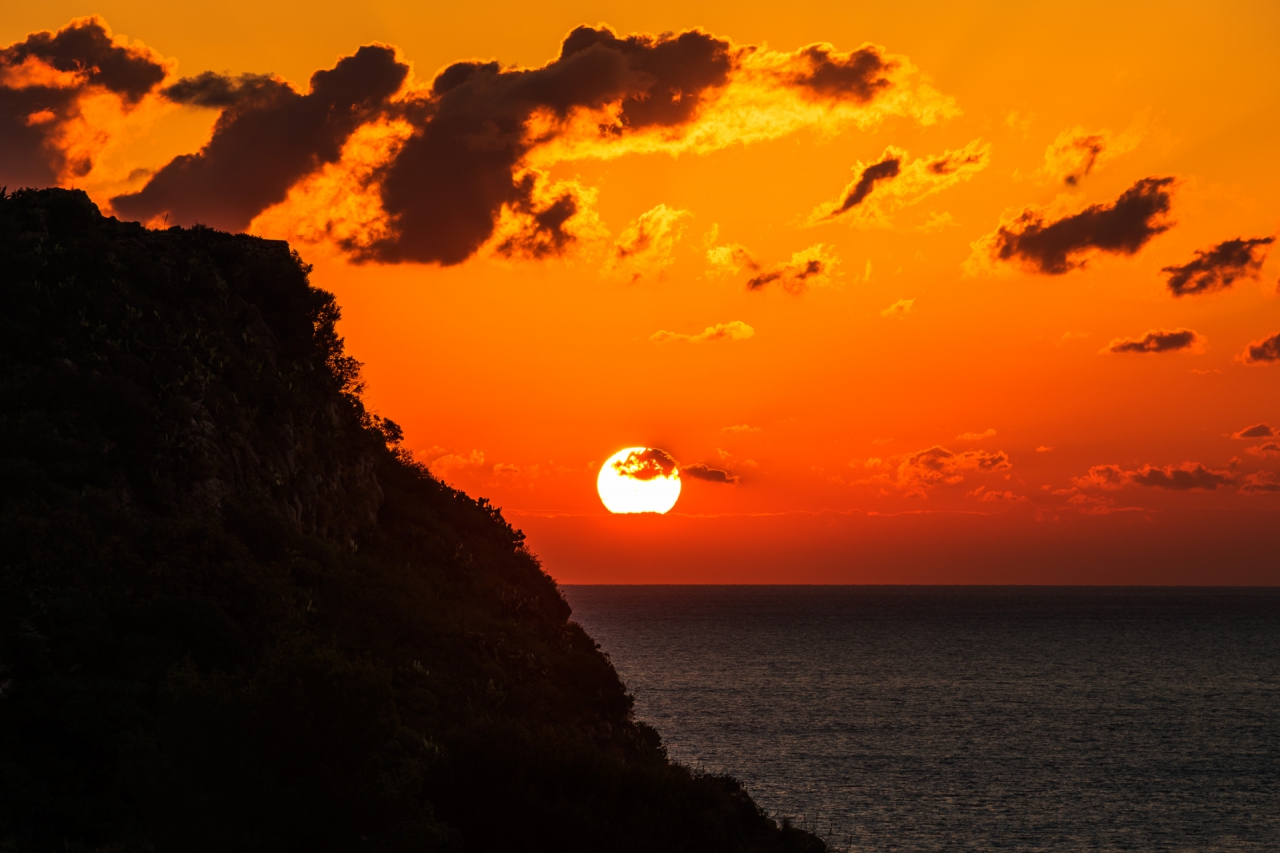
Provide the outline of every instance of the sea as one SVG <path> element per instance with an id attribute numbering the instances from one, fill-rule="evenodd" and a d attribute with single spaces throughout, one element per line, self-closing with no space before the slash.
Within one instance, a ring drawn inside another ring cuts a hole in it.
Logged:
<path id="1" fill-rule="evenodd" d="M 637 716 L 660 731 L 671 757 L 699 771 L 733 774 L 769 814 L 815 831 L 840 851 L 1280 851 L 1280 589 L 1190 588 L 760 586 L 592 586 L 564 586 L 575 617 L 606 651 L 635 700 Z"/>

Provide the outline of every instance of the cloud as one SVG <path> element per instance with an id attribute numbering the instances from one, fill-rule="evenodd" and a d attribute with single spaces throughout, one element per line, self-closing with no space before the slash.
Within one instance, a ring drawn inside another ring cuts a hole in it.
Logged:
<path id="1" fill-rule="evenodd" d="M 707 327 L 703 332 L 691 335 L 660 330 L 650 337 L 651 341 L 660 343 L 669 342 L 679 342 L 700 343 L 714 341 L 735 341 L 746 340 L 754 335 L 754 329 L 746 323 L 739 321 L 730 322 Z"/>
<path id="2" fill-rule="evenodd" d="M 607 28 L 582 26 L 567 34 L 555 59 L 536 68 L 505 67 L 493 60 L 452 63 L 427 84 L 406 80 L 407 68 L 388 46 L 366 45 L 300 94 L 272 75 L 200 75 L 166 89 L 173 103 L 222 110 L 212 139 L 202 151 L 177 158 L 156 173 L 139 193 L 122 196 L 118 208 L 142 219 L 167 213 L 178 222 L 198 221 L 233 228 L 269 226 L 300 238 L 329 241 L 358 261 L 458 264 L 487 246 L 501 257 L 544 258 L 571 252 L 590 223 L 582 187 L 545 178 L 557 163 L 648 153 L 708 152 L 814 128 L 826 136 L 874 126 L 889 116 L 905 116 L 927 125 L 958 112 L 952 100 L 931 89 L 908 60 L 868 44 L 849 52 L 818 43 L 789 52 L 736 43 L 700 30 L 654 35 L 621 35 Z"/>
<path id="3" fill-rule="evenodd" d="M 502 209 L 489 244 L 496 255 L 503 257 L 536 260 L 564 256 L 576 242 L 606 239 L 607 233 L 594 208 L 597 192 L 575 180 L 552 181 L 545 172 L 532 169 L 518 176 L 518 182 L 521 186 L 521 197 Z"/>
<path id="4" fill-rule="evenodd" d="M 1206 250 L 1197 250 L 1195 259 L 1183 265 L 1163 267 L 1161 271 L 1168 274 L 1167 285 L 1175 296 L 1193 295 L 1227 289 L 1238 279 L 1257 279 L 1266 256 L 1266 248 L 1274 242 L 1274 237 L 1246 239 L 1238 238 L 1220 243 Z"/>
<path id="5" fill-rule="evenodd" d="M 1043 165 L 1039 171 L 1040 175 L 1052 181 L 1075 186 L 1087 176 L 1110 160 L 1133 149 L 1142 136 L 1133 130 L 1117 136 L 1107 129 L 1090 131 L 1078 125 L 1063 131 L 1046 149 Z"/>
<path id="6" fill-rule="evenodd" d="M 1079 489 L 1092 489 L 1115 490 L 1130 485 L 1178 491 L 1193 490 L 1216 490 L 1218 486 L 1234 482 L 1229 472 L 1210 469 L 1199 463 L 1185 462 L 1180 465 L 1159 467 L 1147 465 L 1135 470 L 1125 470 L 1116 465 L 1100 465 L 1091 467 L 1087 474 L 1073 479 L 1073 484 Z"/>
<path id="7" fill-rule="evenodd" d="M 1268 442 L 1264 444 L 1247 448 L 1248 453 L 1259 456 L 1280 455 L 1280 443 L 1272 442 Z"/>
<path id="8" fill-rule="evenodd" d="M 961 434 L 956 437 L 957 440 L 968 441 L 981 441 L 995 436 L 998 432 L 993 428 L 989 428 L 981 433 L 971 432 L 966 432 Z"/>
<path id="9" fill-rule="evenodd" d="M 1090 255 L 1096 252 L 1133 255 L 1154 237 L 1173 226 L 1166 218 L 1170 209 L 1173 178 L 1143 178 L 1127 190 L 1113 203 L 1091 205 L 1082 211 L 1056 219 L 1047 219 L 1045 210 L 1030 207 L 1001 223 L 996 230 L 972 244 L 974 254 L 968 265 L 971 271 L 991 263 L 1013 263 L 1032 273 L 1059 275 L 1085 266 Z"/>
<path id="10" fill-rule="evenodd" d="M 645 481 L 660 477 L 665 478 L 670 477 L 678 470 L 674 458 L 661 449 L 648 448 L 641 451 L 633 451 L 626 457 L 613 463 L 613 467 L 622 475 L 635 479 Z"/>
<path id="11" fill-rule="evenodd" d="M 1126 483 L 1125 472 L 1117 465 L 1095 465 L 1083 476 L 1072 478 L 1072 482 L 1075 488 L 1112 490 L 1122 488 Z"/>
<path id="12" fill-rule="evenodd" d="M 1239 490 L 1242 494 L 1251 495 L 1275 493 L 1280 492 L 1280 481 L 1273 472 L 1260 471 L 1246 476 Z"/>
<path id="13" fill-rule="evenodd" d="M 1007 469 L 1011 467 L 1008 455 L 1002 451 L 992 452 L 977 450 L 955 452 L 938 445 L 909 454 L 900 461 L 897 471 L 897 480 L 900 485 L 920 487 L 947 484 L 953 485 L 962 482 L 968 473 L 983 473 Z"/>
<path id="14" fill-rule="evenodd" d="M 892 317 L 898 319 L 905 319 L 912 309 L 915 299 L 900 299 L 880 312 L 880 316 L 885 317 Z"/>
<path id="15" fill-rule="evenodd" d="M 0 183 L 12 186 L 45 186 L 74 181 L 88 176 L 122 116 L 131 112 L 165 79 L 170 64 L 144 45 L 113 37 L 105 22 L 96 16 L 76 19 L 59 31 L 39 31 L 0 49 Z"/>
<path id="16" fill-rule="evenodd" d="M 1052 452 L 1055 448 L 1051 446 L 1041 445 L 1036 448 L 1034 452 L 1041 453 L 1045 453 Z"/>
<path id="17" fill-rule="evenodd" d="M 832 247 L 819 243 L 793 254 L 790 260 L 776 264 L 764 272 L 750 279 L 747 284 L 748 290 L 758 290 L 770 284 L 777 284 L 790 294 L 800 294 L 811 285 L 825 285 L 830 283 L 833 269 L 840 262 Z"/>
<path id="18" fill-rule="evenodd" d="M 1190 329 L 1150 330 L 1142 337 L 1137 339 L 1125 338 L 1115 338 L 1099 353 L 1143 353 L 1147 354 L 1183 351 L 1201 352 L 1205 348 L 1206 342 L 1202 336 Z"/>
<path id="19" fill-rule="evenodd" d="M 889 226 L 891 213 L 971 178 L 990 164 L 991 145 L 975 139 L 962 149 L 945 151 L 941 154 L 910 159 L 906 151 L 892 146 L 885 149 L 879 160 L 870 164 L 859 163 L 853 168 L 859 177 L 845 187 L 837 199 L 820 205 L 810 215 L 806 223 L 813 225 L 836 219 L 855 225 Z"/>
<path id="20" fill-rule="evenodd" d="M 167 214 L 173 223 L 187 225 L 199 222 L 227 231 L 244 231 L 261 211 L 286 199 L 289 188 L 324 165 L 338 162 L 346 142 L 359 127 L 383 115 L 407 78 L 409 66 L 396 58 L 394 49 L 383 46 L 367 46 L 340 60 L 333 69 L 314 73 L 308 94 L 299 94 L 285 81 L 266 75 L 227 76 L 208 72 L 193 78 L 185 78 L 164 89 L 163 96 L 174 103 L 222 109 L 209 141 L 199 152 L 175 158 L 153 175 L 141 191 L 112 198 L 112 207 L 121 214 L 145 221 Z"/>
<path id="21" fill-rule="evenodd" d="M 896 60 L 884 57 L 874 46 L 865 46 L 859 50 L 845 54 L 837 53 L 830 45 L 816 44 L 803 49 L 798 53 L 807 63 L 807 67 L 791 72 L 789 77 L 792 84 L 809 90 L 821 96 L 834 99 L 850 98 L 857 102 L 865 103 L 893 85 L 887 76 L 898 64 Z"/>
<path id="22" fill-rule="evenodd" d="M 760 432 L 762 428 L 745 424 L 739 424 L 722 428 L 721 432 L 725 433 L 740 434 Z"/>
<path id="23" fill-rule="evenodd" d="M 1231 437 L 1235 439 L 1244 440 L 1273 437 L 1277 435 L 1276 431 L 1267 424 L 1263 423 L 1259 423 L 1236 432 Z"/>
<path id="24" fill-rule="evenodd" d="M 1029 499 L 1023 495 L 1018 495 L 1009 490 L 1000 491 L 988 490 L 982 485 L 967 493 L 967 496 L 982 502 L 1000 502 L 1023 503 L 1028 502 Z"/>
<path id="25" fill-rule="evenodd" d="M 1137 485 L 1174 490 L 1185 490 L 1196 489 L 1215 490 L 1219 485 L 1230 484 L 1232 480 L 1228 472 L 1211 470 L 1198 463 L 1184 463 L 1180 466 L 1167 466 L 1160 468 L 1147 465 L 1137 471 L 1129 472 L 1130 480 Z"/>
<path id="26" fill-rule="evenodd" d="M 902 159 L 897 150 L 892 148 L 887 150 L 880 161 L 864 167 L 860 164 L 861 174 L 855 183 L 849 185 L 843 193 L 843 199 L 831 213 L 827 214 L 827 218 L 834 218 L 860 204 L 866 199 L 877 182 L 884 181 L 899 176 Z"/>
<path id="27" fill-rule="evenodd" d="M 741 270 L 745 269 L 752 273 L 758 273 L 762 267 L 754 259 L 746 248 L 739 244 L 733 243 L 727 245 L 713 246 L 706 251 L 706 259 L 709 266 L 708 272 L 712 277 L 734 275 Z"/>
<path id="28" fill-rule="evenodd" d="M 695 463 L 683 466 L 679 469 L 681 477 L 701 480 L 709 482 L 725 484 L 736 484 L 739 479 L 736 475 L 732 475 L 727 471 L 710 467 L 702 463 Z"/>
<path id="29" fill-rule="evenodd" d="M 428 463 L 428 467 L 432 474 L 441 479 L 471 469 L 483 466 L 485 459 L 483 451 L 473 449 L 469 454 L 449 453 L 447 452 L 437 456 Z"/>
<path id="30" fill-rule="evenodd" d="M 1085 339 L 1089 337 L 1091 333 L 1087 332 L 1073 331 L 1067 331 L 1055 342 L 1055 346 L 1059 348 L 1072 341 Z"/>
<path id="31" fill-rule="evenodd" d="M 670 208 L 662 203 L 632 221 L 615 242 L 606 269 L 607 273 L 622 276 L 634 281 L 644 276 L 660 273 L 672 264 L 675 245 L 683 236 L 685 229 L 683 221 L 693 215 L 689 211 Z"/>
<path id="32" fill-rule="evenodd" d="M 1258 341 L 1251 342 L 1238 357 L 1244 364 L 1274 363 L 1280 360 L 1280 332 L 1268 338 Z"/>

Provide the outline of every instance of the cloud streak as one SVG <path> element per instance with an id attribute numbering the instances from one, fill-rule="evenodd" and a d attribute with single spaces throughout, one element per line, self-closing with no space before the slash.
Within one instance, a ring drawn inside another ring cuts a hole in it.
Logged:
<path id="1" fill-rule="evenodd" d="M 974 255 L 970 262 L 971 270 L 992 263 L 1014 264 L 1029 272 L 1050 275 L 1060 275 L 1085 266 L 1090 256 L 1099 253 L 1134 255 L 1153 238 L 1173 226 L 1166 216 L 1170 212 L 1174 179 L 1170 177 L 1152 178 L 1139 180 L 1112 203 L 1092 205 L 1079 212 L 1053 219 L 1042 209 L 1029 208 L 1001 223 L 995 231 L 973 244 Z"/>
<path id="2" fill-rule="evenodd" d="M 793 254 L 790 260 L 778 263 L 747 281 L 747 289 L 753 291 L 775 284 L 787 292 L 797 296 L 809 287 L 831 284 L 834 269 L 840 262 L 833 249 L 825 244 L 819 243 Z"/>
<path id="3" fill-rule="evenodd" d="M 909 454 L 898 464 L 897 477 L 899 484 L 917 487 L 941 485 L 955 485 L 964 481 L 966 475 L 974 473 L 987 473 L 1012 468 L 1008 455 L 1002 451 L 973 450 L 956 452 L 935 444 L 930 448 Z"/>
<path id="4" fill-rule="evenodd" d="M 1260 471 L 1248 475 L 1244 478 L 1239 491 L 1246 495 L 1255 495 L 1280 493 L 1280 481 L 1274 472 Z"/>
<path id="5" fill-rule="evenodd" d="M 912 159 L 905 150 L 891 146 L 885 149 L 879 160 L 870 164 L 859 163 L 853 168 L 859 176 L 844 188 L 837 199 L 819 206 L 809 215 L 808 224 L 814 225 L 833 220 L 838 220 L 861 226 L 888 226 L 893 213 L 964 181 L 968 181 L 990 164 L 991 146 L 979 139 L 971 142 L 963 148 Z"/>
<path id="6" fill-rule="evenodd" d="M 1150 330 L 1140 338 L 1115 338 L 1099 353 L 1124 354 L 1151 354 L 1183 351 L 1200 352 L 1207 346 L 1204 337 L 1189 328 L 1175 330 Z"/>
<path id="7" fill-rule="evenodd" d="M 739 341 L 751 338 L 754 334 L 754 328 L 741 321 L 730 321 L 730 322 L 706 327 L 703 332 L 695 334 L 686 334 L 660 330 L 650 336 L 650 341 L 658 343 L 678 342 L 697 343 L 720 341 Z"/>
<path id="8" fill-rule="evenodd" d="M 1243 363 L 1253 365 L 1274 363 L 1280 360 L 1280 332 L 1262 340 L 1251 342 L 1239 357 Z"/>
<path id="9" fill-rule="evenodd" d="M 1248 440 L 1260 438 L 1269 438 L 1277 435 L 1276 431 L 1266 423 L 1260 423 L 1241 430 L 1232 434 L 1232 438 L 1240 440 Z"/>
<path id="10" fill-rule="evenodd" d="M 1072 479 L 1073 485 L 1080 489 L 1117 490 L 1131 485 L 1175 491 L 1206 490 L 1211 491 L 1234 482 L 1230 472 L 1210 469 L 1200 463 L 1186 462 L 1179 465 L 1170 465 L 1161 467 L 1146 465 L 1134 470 L 1126 470 L 1116 465 L 1095 465 L 1084 475 Z"/>
<path id="11" fill-rule="evenodd" d="M 728 471 L 711 467 L 703 463 L 693 463 L 679 468 L 682 478 L 689 478 L 714 483 L 730 485 L 736 484 L 739 480 L 738 476 L 730 474 Z"/>
<path id="12" fill-rule="evenodd" d="M 1198 295 L 1227 289 L 1238 279 L 1257 279 L 1266 256 L 1267 249 L 1274 241 L 1274 237 L 1246 239 L 1238 238 L 1225 241 L 1205 250 L 1196 250 L 1194 259 L 1186 264 L 1165 267 L 1161 270 L 1168 275 L 1167 284 L 1174 296 Z"/>

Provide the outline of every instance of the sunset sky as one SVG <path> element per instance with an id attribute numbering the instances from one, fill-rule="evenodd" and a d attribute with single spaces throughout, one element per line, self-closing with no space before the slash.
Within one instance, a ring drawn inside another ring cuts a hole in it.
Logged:
<path id="1" fill-rule="evenodd" d="M 53 0 L 0 10 L 0 186 L 79 186 L 106 212 L 158 226 L 200 224 L 290 241 L 342 306 L 347 351 L 363 362 L 368 407 L 402 425 L 406 445 L 444 481 L 502 506 L 552 576 L 565 583 L 1280 583 L 1280 250 L 1280 167 L 1280 7 L 1273 3 L 491 3 L 487 4 L 66 2 Z M 595 492 L 601 463 L 625 447 L 661 448 L 683 469 L 681 498 L 667 515 L 610 515 Z"/>

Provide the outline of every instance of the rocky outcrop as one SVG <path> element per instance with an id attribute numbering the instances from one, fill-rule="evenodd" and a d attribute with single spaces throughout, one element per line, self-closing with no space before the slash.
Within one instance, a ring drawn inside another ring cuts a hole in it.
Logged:
<path id="1" fill-rule="evenodd" d="M 230 498 L 273 506 L 302 534 L 315 534 L 352 550 L 375 524 L 383 496 L 373 469 L 373 447 L 345 440 L 362 435 L 368 425 L 357 396 L 356 364 L 342 356 L 333 325 L 339 315 L 331 297 L 308 286 L 307 268 L 285 243 L 203 229 L 154 231 L 103 217 L 83 192 L 50 190 L 4 203 L 0 233 L 9 281 L 3 331 L 33 346 L 23 370 L 5 377 L 5 392 L 17 400 L 50 399 L 50 389 L 68 387 L 60 406 L 77 406 L 76 395 L 128 395 L 141 420 L 127 436 L 103 435 L 93 417 L 77 417 L 73 423 L 87 431 L 79 440 L 97 447 L 105 463 L 118 456 L 151 455 L 134 444 L 154 437 L 162 469 L 146 471 L 126 464 L 118 498 L 133 501 L 139 493 L 186 511 L 217 510 Z M 58 419 L 63 413 L 26 410 L 25 417 Z M 90 266 L 72 243 L 97 255 Z M 258 305 L 274 306 L 265 318 Z"/>
<path id="2" fill-rule="evenodd" d="M 358 364 L 343 353 L 333 298 L 308 284 L 307 267 L 281 244 L 197 228 L 156 231 L 102 217 L 82 193 L 46 189 L 0 198 L 0 851 L 465 851 L 776 853 L 824 850 L 817 838 L 770 821 L 732 778 L 692 773 L 668 761 L 657 733 L 633 717 L 631 699 L 601 650 L 571 618 L 570 606 L 496 506 L 444 486 L 398 447 L 399 429 L 361 406 Z"/>

